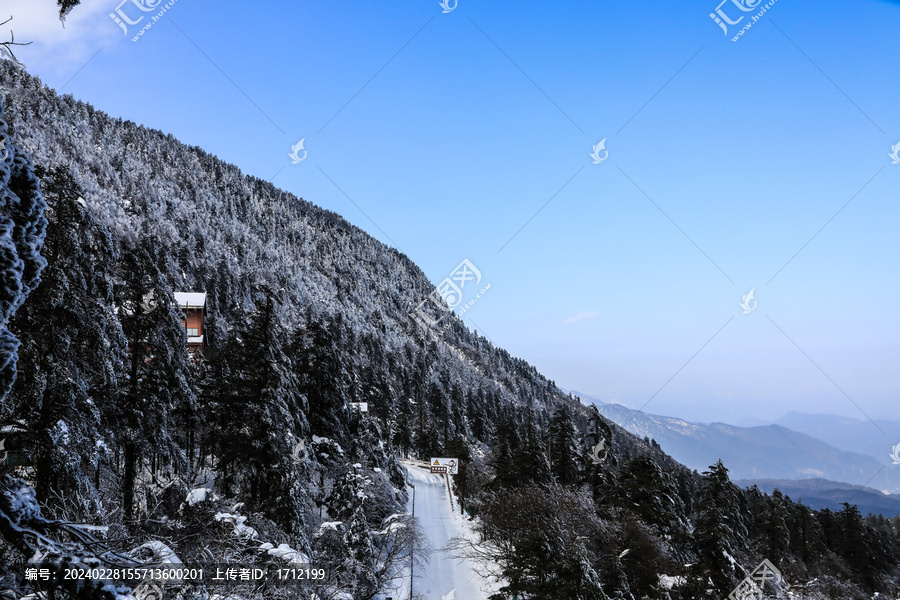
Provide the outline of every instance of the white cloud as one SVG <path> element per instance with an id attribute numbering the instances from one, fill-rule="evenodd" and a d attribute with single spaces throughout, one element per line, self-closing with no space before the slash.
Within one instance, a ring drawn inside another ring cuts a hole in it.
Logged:
<path id="1" fill-rule="evenodd" d="M 19 60 L 32 70 L 45 65 L 65 69 L 81 66 L 103 47 L 118 42 L 125 36 L 108 15 L 116 8 L 117 0 L 84 0 L 68 14 L 64 27 L 59 18 L 59 10 L 55 0 L 0 0 L 0 21 L 12 16 L 13 20 L 5 26 L 6 32 L 2 37 L 9 40 L 9 28 L 13 31 L 17 42 L 32 42 L 27 46 L 18 46 L 13 49 Z"/>
<path id="2" fill-rule="evenodd" d="M 563 322 L 565 324 L 570 324 L 584 321 L 594 319 L 602 314 L 598 311 L 591 311 L 589 312 L 584 312 L 580 313 L 573 317 L 565 319 Z"/>

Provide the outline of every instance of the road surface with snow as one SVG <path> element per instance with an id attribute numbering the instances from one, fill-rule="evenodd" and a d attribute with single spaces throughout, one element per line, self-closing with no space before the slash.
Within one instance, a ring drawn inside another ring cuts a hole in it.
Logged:
<path id="1" fill-rule="evenodd" d="M 474 539 L 466 521 L 459 514 L 459 508 L 454 498 L 455 515 L 452 510 L 445 477 L 429 473 L 424 463 L 404 462 L 409 472 L 409 482 L 415 486 L 415 514 L 433 550 L 427 565 L 414 570 L 413 594 L 428 600 L 486 600 L 494 587 L 475 572 L 470 561 L 453 557 L 445 548 L 452 538 L 461 537 Z M 412 511 L 412 494 L 406 510 Z M 405 596 L 401 596 L 396 600 L 407 600 L 408 588 Z"/>

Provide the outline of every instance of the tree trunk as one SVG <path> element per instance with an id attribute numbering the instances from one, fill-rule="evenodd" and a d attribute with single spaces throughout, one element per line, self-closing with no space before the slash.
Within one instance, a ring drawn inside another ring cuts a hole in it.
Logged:
<path id="1" fill-rule="evenodd" d="M 137 447 L 132 441 L 125 444 L 125 459 L 123 483 L 123 501 L 124 519 L 126 523 L 133 521 L 135 517 L 134 510 L 134 501 L 135 485 L 137 473 Z"/>

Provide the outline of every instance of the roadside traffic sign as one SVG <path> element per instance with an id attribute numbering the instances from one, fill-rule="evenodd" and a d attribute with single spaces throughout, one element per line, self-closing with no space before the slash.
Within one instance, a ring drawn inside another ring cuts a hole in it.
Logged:
<path id="1" fill-rule="evenodd" d="M 431 458 L 429 462 L 431 468 L 431 472 L 444 473 L 452 475 L 456 475 L 458 472 L 459 461 L 455 458 Z M 434 470 L 440 468 L 442 470 Z"/>

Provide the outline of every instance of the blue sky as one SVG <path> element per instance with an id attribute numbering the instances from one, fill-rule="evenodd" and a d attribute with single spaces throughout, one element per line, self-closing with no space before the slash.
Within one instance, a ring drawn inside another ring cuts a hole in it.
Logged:
<path id="1" fill-rule="evenodd" d="M 790 410 L 896 418 L 900 373 L 897 194 L 900 170 L 887 155 L 900 140 L 900 82 L 896 57 L 900 3 L 872 0 L 849 3 L 778 0 L 736 43 L 730 39 L 762 6 L 745 13 L 729 0 L 720 9 L 733 20 L 746 15 L 727 37 L 709 16 L 719 2 L 524 2 L 462 0 L 446 15 L 437 0 L 409 2 L 248 2 L 179 0 L 136 42 L 111 20 L 119 0 L 89 0 L 69 17 L 65 31 L 52 16 L 53 0 L 0 0 L 0 15 L 13 14 L 17 40 L 34 40 L 17 55 L 42 81 L 110 113 L 175 135 L 338 214 L 407 254 L 437 283 L 465 258 L 477 266 L 492 289 L 464 315 L 470 326 L 532 363 L 561 386 L 648 411 L 702 421 L 774 421 Z M 293 165 L 287 153 L 303 137 L 308 159 Z M 606 138 L 607 160 L 593 165 L 591 147 Z M 753 288 L 757 309 L 744 315 L 739 302 Z M 133 19 L 142 14 L 130 0 L 120 8 Z"/>

